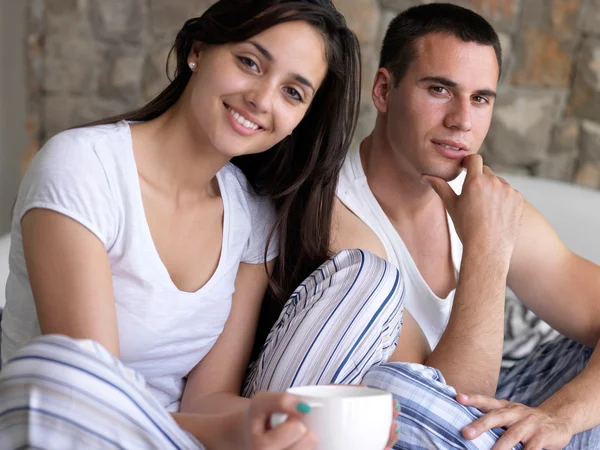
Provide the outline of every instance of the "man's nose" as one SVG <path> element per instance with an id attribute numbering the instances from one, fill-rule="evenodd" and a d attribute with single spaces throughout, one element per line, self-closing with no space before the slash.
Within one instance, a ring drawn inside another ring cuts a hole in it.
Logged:
<path id="1" fill-rule="evenodd" d="M 462 131 L 470 131 L 472 126 L 471 110 L 472 106 L 469 99 L 455 99 L 445 118 L 445 127 L 456 129 Z"/>

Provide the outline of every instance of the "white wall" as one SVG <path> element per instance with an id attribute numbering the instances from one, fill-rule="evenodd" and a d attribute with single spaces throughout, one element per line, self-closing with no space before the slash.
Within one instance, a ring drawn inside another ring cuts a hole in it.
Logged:
<path id="1" fill-rule="evenodd" d="M 26 23 L 25 6 L 26 2 L 22 0 L 0 0 L 0 235 L 10 230 L 11 209 L 16 196 L 20 175 L 20 170 L 23 153 L 28 143 L 28 139 L 25 129 L 26 83 L 25 78 L 25 27 Z"/>

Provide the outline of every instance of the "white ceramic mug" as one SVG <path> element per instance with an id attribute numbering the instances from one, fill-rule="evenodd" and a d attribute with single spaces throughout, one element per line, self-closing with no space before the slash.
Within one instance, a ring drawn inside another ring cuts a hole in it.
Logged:
<path id="1" fill-rule="evenodd" d="M 289 388 L 287 392 L 297 396 L 305 403 L 311 407 L 311 411 L 301 419 L 306 426 L 318 439 L 317 450 L 383 450 L 388 442 L 393 418 L 392 394 L 384 391 L 360 386 L 328 385 L 308 386 Z M 277 413 L 272 415 L 270 424 L 274 427 L 284 422 L 288 417 L 284 414 Z"/>

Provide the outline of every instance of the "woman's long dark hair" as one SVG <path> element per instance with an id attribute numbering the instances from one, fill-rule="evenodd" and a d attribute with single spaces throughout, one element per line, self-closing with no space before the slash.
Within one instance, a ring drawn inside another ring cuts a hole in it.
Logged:
<path id="1" fill-rule="evenodd" d="M 296 287 L 320 264 L 329 257 L 330 225 L 338 175 L 352 138 L 358 118 L 360 95 L 360 52 L 357 38 L 347 26 L 343 17 L 329 0 L 220 0 L 214 4 L 200 17 L 188 20 L 178 34 L 172 50 L 176 57 L 175 75 L 168 87 L 149 103 L 137 110 L 95 123 L 109 123 L 121 120 L 144 121 L 155 119 L 175 104 L 183 92 L 191 76 L 187 61 L 194 42 L 216 45 L 243 41 L 277 24 L 293 21 L 306 21 L 321 33 L 325 40 L 328 72 L 307 113 L 291 135 L 266 152 L 236 157 L 231 161 L 242 170 L 257 194 L 271 197 L 275 203 L 277 214 L 273 232 L 279 240 L 279 254 L 270 282 L 268 297 L 279 305 L 284 303 Z"/>

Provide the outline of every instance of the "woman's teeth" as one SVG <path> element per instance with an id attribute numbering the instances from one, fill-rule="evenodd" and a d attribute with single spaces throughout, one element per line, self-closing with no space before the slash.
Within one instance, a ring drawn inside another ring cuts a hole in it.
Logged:
<path id="1" fill-rule="evenodd" d="M 246 128 L 254 130 L 256 130 L 260 128 L 258 125 L 248 120 L 241 115 L 230 107 L 228 109 L 229 113 L 233 116 L 236 121 Z"/>

